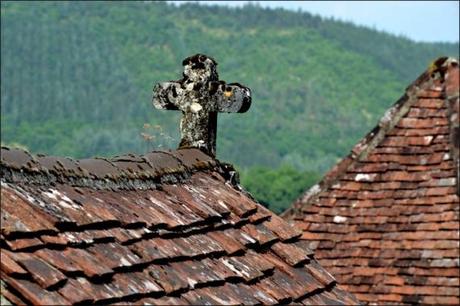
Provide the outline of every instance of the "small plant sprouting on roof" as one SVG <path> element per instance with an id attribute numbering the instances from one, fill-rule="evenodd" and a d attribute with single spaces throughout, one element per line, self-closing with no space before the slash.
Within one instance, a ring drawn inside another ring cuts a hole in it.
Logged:
<path id="1" fill-rule="evenodd" d="M 157 124 L 153 125 L 148 123 L 144 123 L 142 132 L 140 134 L 146 144 L 146 152 L 151 151 L 155 149 L 162 148 L 165 143 L 169 143 L 174 141 L 175 139 L 169 135 L 163 130 L 162 126 Z"/>

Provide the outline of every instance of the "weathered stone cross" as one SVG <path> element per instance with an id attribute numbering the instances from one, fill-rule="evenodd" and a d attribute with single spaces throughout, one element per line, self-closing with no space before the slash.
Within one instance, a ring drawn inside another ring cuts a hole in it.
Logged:
<path id="1" fill-rule="evenodd" d="M 217 116 L 218 112 L 237 112 L 241 113 L 245 112 L 250 108 L 251 102 L 251 94 L 250 89 L 237 83 L 227 84 L 223 81 L 219 80 L 216 68 L 217 64 L 215 60 L 205 55 L 197 54 L 187 58 L 183 61 L 184 69 L 182 80 L 159 83 L 154 86 L 153 105 L 158 109 L 179 110 L 183 113 L 180 125 L 181 135 L 181 141 L 178 148 L 193 147 L 199 148 L 211 156 L 215 156 L 216 148 Z"/>

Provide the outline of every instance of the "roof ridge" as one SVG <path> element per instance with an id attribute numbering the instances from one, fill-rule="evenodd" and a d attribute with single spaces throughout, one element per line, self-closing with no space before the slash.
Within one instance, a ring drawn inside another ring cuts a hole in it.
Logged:
<path id="1" fill-rule="evenodd" d="M 152 151 L 146 154 L 139 155 L 130 153 L 109 158 L 97 157 L 77 160 L 69 157 L 51 156 L 39 154 L 33 155 L 26 150 L 6 147 L 1 147 L 0 170 L 2 181 L 13 182 L 24 181 L 35 184 L 46 185 L 57 183 L 68 183 L 74 186 L 94 187 L 100 189 L 112 188 L 121 189 L 134 189 L 155 188 L 158 183 L 176 183 L 189 177 L 192 173 L 202 170 L 221 169 L 219 161 L 207 155 L 198 149 L 193 148 L 170 151 Z"/>
<path id="2" fill-rule="evenodd" d="M 304 203 L 308 203 L 313 200 L 323 191 L 327 189 L 340 179 L 353 164 L 365 158 L 369 152 L 377 146 L 384 138 L 387 132 L 393 128 L 397 123 L 409 110 L 419 97 L 429 97 L 433 96 L 432 91 L 441 92 L 440 96 L 448 106 L 451 129 L 451 138 L 457 139 L 454 134 L 459 135 L 458 126 L 458 112 L 455 116 L 455 108 L 454 104 L 459 95 L 458 89 L 446 92 L 446 81 L 449 76 L 447 72 L 450 66 L 458 68 L 458 59 L 451 57 L 440 57 L 431 63 L 428 68 L 411 84 L 406 88 L 405 92 L 384 114 L 379 121 L 377 125 L 352 148 L 350 153 L 334 166 L 325 174 L 320 182 L 314 185 L 296 200 L 291 207 L 280 215 L 285 218 L 293 215 Z M 441 82 L 442 87 L 431 88 L 437 80 Z M 457 150 L 456 156 L 454 151 L 453 156 L 458 157 L 458 145 L 453 145 L 451 150 Z M 457 166 L 457 179 L 459 175 L 458 169 L 459 162 L 458 158 L 454 161 Z M 457 183 L 457 191 L 460 187 Z"/>

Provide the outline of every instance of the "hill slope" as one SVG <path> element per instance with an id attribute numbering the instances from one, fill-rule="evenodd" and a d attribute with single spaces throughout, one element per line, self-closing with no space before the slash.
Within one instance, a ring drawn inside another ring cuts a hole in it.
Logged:
<path id="1" fill-rule="evenodd" d="M 189 4 L 178 7 L 164 3 L 137 2 L 119 3 L 47 2 L 1 2 L 1 135 L 3 143 L 20 142 L 32 151 L 80 157 L 113 154 L 130 151 L 141 153 L 158 146 L 175 148 L 179 140 L 178 131 L 179 113 L 154 110 L 151 104 L 151 93 L 154 82 L 180 78 L 181 60 L 194 53 L 205 53 L 217 59 L 221 78 L 227 81 L 237 81 L 249 86 L 253 93 L 253 105 L 249 113 L 219 115 L 218 158 L 234 163 L 243 169 L 257 165 L 272 167 L 287 164 L 301 170 L 325 171 L 374 125 L 385 109 L 397 99 L 405 87 L 434 59 L 442 55 L 458 56 L 458 44 L 415 43 L 409 40 L 346 23 L 327 20 L 305 13 L 265 9 L 251 5 L 239 9 Z M 147 143 L 141 136 L 142 131 L 154 135 L 154 139 Z"/>

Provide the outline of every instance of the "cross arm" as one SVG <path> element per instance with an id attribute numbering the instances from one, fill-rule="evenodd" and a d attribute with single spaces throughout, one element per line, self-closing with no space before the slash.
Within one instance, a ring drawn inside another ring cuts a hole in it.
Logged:
<path id="1" fill-rule="evenodd" d="M 171 81 L 167 82 L 158 83 L 154 86 L 153 93 L 153 104 L 157 109 L 178 110 L 180 109 L 180 103 L 179 105 L 180 99 L 179 94 L 181 90 L 181 86 L 179 82 Z"/>
<path id="2" fill-rule="evenodd" d="M 233 112 L 244 113 L 250 108 L 251 104 L 251 92 L 249 88 L 242 85 L 238 83 L 234 83 L 226 84 L 222 82 L 217 86 L 214 96 L 217 98 L 217 106 L 218 112 L 225 112 L 229 113 Z"/>

